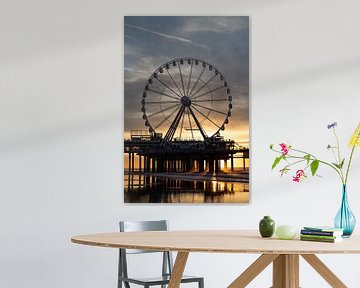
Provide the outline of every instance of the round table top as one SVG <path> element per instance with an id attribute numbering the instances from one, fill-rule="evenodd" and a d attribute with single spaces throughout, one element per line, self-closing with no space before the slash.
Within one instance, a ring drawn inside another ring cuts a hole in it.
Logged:
<path id="1" fill-rule="evenodd" d="M 359 235 L 354 235 L 350 238 L 346 238 L 342 241 L 337 243 L 331 243 L 300 241 L 298 237 L 291 240 L 281 240 L 274 237 L 270 238 L 262 238 L 257 230 L 192 230 L 188 231 L 126 232 L 103 233 L 75 236 L 70 240 L 75 243 L 94 246 L 105 247 L 148 250 L 172 251 L 195 252 L 234 253 L 269 254 L 317 254 L 321 253 L 326 254 L 356 253 L 360 253 L 360 239 Z"/>

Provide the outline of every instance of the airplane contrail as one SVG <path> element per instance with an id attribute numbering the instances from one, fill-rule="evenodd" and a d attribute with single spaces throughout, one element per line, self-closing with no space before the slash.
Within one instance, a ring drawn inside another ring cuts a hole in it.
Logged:
<path id="1" fill-rule="evenodd" d="M 170 39 L 180 41 L 186 43 L 195 45 L 200 47 L 207 48 L 208 48 L 207 46 L 197 43 L 189 39 L 184 38 L 167 34 L 162 33 L 144 28 L 142 27 L 130 24 L 125 24 L 125 26 L 126 26 L 143 31 L 156 35 Z"/>

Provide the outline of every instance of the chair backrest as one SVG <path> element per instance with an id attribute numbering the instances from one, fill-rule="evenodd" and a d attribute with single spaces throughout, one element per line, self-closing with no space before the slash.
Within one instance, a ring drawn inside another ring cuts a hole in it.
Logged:
<path id="1" fill-rule="evenodd" d="M 121 221 L 119 222 L 120 228 L 120 232 L 127 232 L 148 231 L 167 231 L 169 226 L 167 220 L 158 220 L 154 221 Z M 147 253 L 151 253 L 160 252 L 158 251 L 142 250 L 130 249 L 126 249 L 126 254 L 134 254 Z"/>
<path id="2" fill-rule="evenodd" d="M 129 249 L 120 249 L 119 258 L 119 276 L 128 277 L 127 266 L 127 259 L 126 255 L 129 254 L 152 253 L 159 253 L 159 252 L 163 253 L 162 270 L 162 275 L 165 276 L 172 273 L 173 262 L 172 255 L 169 251 L 164 252 L 158 251 L 143 250 Z M 149 231 L 167 231 L 169 227 L 167 220 L 160 220 L 156 221 L 119 221 L 120 228 L 120 232 L 126 232 Z"/>
<path id="3" fill-rule="evenodd" d="M 119 222 L 120 226 L 120 231 L 122 232 L 126 232 L 147 231 L 167 231 L 168 229 L 168 221 L 166 220 L 158 220 L 154 221 L 121 221 Z"/>

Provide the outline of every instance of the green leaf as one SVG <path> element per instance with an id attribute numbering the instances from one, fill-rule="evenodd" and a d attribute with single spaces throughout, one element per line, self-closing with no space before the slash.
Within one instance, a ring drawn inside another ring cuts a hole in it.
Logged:
<path id="1" fill-rule="evenodd" d="M 345 159 L 343 159 L 340 164 L 339 166 L 341 170 L 342 169 L 344 164 Z"/>
<path id="2" fill-rule="evenodd" d="M 342 169 L 339 167 L 341 166 L 336 163 L 332 162 L 331 164 L 332 164 L 339 169 Z"/>
<path id="3" fill-rule="evenodd" d="M 307 160 L 307 164 L 309 164 L 310 160 L 310 155 L 308 155 L 310 154 L 306 155 L 303 157 Z"/>
<path id="4" fill-rule="evenodd" d="M 274 161 L 271 169 L 273 170 L 281 160 L 282 158 L 282 156 L 278 156 L 280 157 L 276 157 Z"/>
<path id="5" fill-rule="evenodd" d="M 317 170 L 318 170 L 319 165 L 319 161 L 317 160 L 313 160 L 310 165 L 310 167 L 312 175 L 313 176 L 315 175 Z"/>
<path id="6" fill-rule="evenodd" d="M 330 163 L 332 164 L 339 169 L 343 169 L 342 168 L 344 164 L 345 159 L 343 159 L 340 164 L 334 163 Z"/>
<path id="7" fill-rule="evenodd" d="M 274 144 L 270 144 L 270 149 L 273 149 Z"/>

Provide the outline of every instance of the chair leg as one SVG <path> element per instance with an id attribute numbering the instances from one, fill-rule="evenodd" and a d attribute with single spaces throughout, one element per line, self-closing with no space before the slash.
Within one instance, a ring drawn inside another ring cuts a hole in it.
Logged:
<path id="1" fill-rule="evenodd" d="M 200 288 L 204 288 L 204 279 L 200 279 L 198 283 L 198 287 Z"/>
<path id="2" fill-rule="evenodd" d="M 127 282 L 121 280 L 119 280 L 118 283 L 118 288 L 122 288 L 123 287 L 122 284 L 124 282 L 124 287 L 126 288 L 130 288 L 130 284 Z"/>

